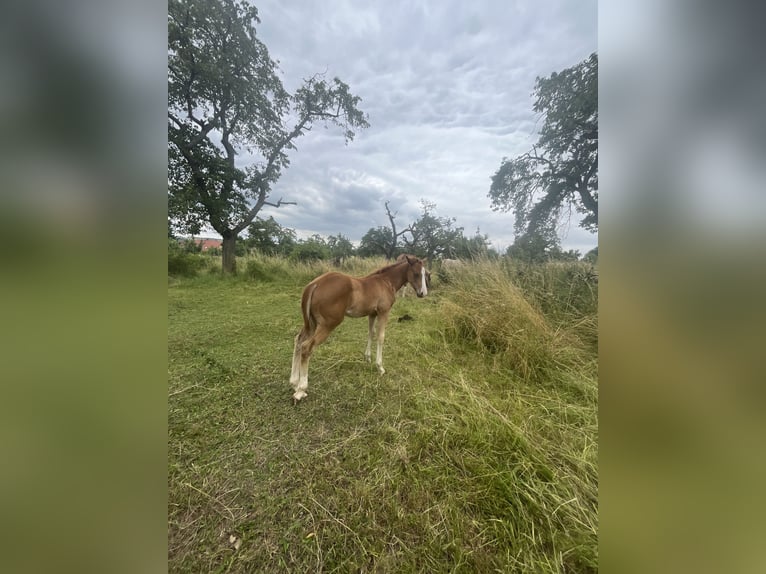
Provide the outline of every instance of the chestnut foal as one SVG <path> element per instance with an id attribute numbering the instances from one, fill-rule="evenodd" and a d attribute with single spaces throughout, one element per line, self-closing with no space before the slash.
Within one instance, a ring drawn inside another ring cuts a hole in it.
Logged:
<path id="1" fill-rule="evenodd" d="M 377 349 L 376 364 L 381 375 L 385 373 L 382 361 L 382 352 L 386 326 L 390 310 L 396 299 L 396 292 L 409 282 L 419 298 L 427 295 L 426 271 L 423 262 L 415 257 L 407 256 L 402 260 L 382 268 L 364 277 L 353 277 L 337 272 L 328 272 L 311 281 L 303 290 L 301 306 L 304 323 L 303 327 L 295 339 L 295 343 L 290 381 L 294 389 L 293 399 L 295 404 L 307 395 L 309 359 L 315 347 L 325 341 L 330 334 L 346 317 L 368 317 L 369 323 L 368 339 L 365 355 L 367 361 L 371 361 L 371 348 L 374 322 L 377 317 Z"/>
<path id="2" fill-rule="evenodd" d="M 426 282 L 426 286 L 429 290 L 431 287 L 431 273 L 425 267 L 425 261 L 423 261 L 424 265 L 423 273 L 425 274 Z M 397 293 L 397 297 L 406 297 L 409 290 L 406 282 L 399 290 Z M 409 257 L 415 258 L 415 255 L 406 254 L 402 253 L 397 257 L 396 262 L 402 261 Z"/>

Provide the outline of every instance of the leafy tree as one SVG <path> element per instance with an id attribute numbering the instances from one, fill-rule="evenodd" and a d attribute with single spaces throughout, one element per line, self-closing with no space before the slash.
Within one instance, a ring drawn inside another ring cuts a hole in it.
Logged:
<path id="1" fill-rule="evenodd" d="M 315 234 L 305 240 L 301 241 L 295 246 L 290 255 L 292 259 L 303 262 L 328 259 L 330 256 L 330 250 L 325 240 L 319 234 Z"/>
<path id="2" fill-rule="evenodd" d="M 278 66 L 271 58 L 266 47 L 256 36 L 255 24 L 259 22 L 257 9 L 243 0 L 168 0 L 168 119 L 169 215 L 179 227 L 198 233 L 201 226 L 208 224 L 223 237 L 222 266 L 225 273 L 236 271 L 235 248 L 238 235 L 251 224 L 264 205 L 280 206 L 291 202 L 269 200 L 272 186 L 289 164 L 288 151 L 295 148 L 294 141 L 318 124 L 341 126 L 347 143 L 355 137 L 353 129 L 368 127 L 365 115 L 357 108 L 360 98 L 351 94 L 347 85 L 337 78 L 327 82 L 320 74 L 310 78 L 293 94 L 286 92 L 277 73 Z M 245 157 L 254 158 L 247 166 L 236 160 Z"/>
<path id="3" fill-rule="evenodd" d="M 474 259 L 482 257 L 486 257 L 490 255 L 490 243 L 488 234 L 481 234 L 480 229 L 477 228 L 475 235 L 470 238 L 462 236 L 456 241 L 452 251 L 455 257 L 463 259 Z"/>
<path id="4" fill-rule="evenodd" d="M 380 226 L 376 228 L 370 228 L 362 238 L 357 253 L 361 257 L 369 257 L 381 255 L 391 259 L 388 255 L 390 246 L 393 241 L 392 233 L 390 228 L 384 226 Z"/>
<path id="5" fill-rule="evenodd" d="M 398 245 L 398 241 L 404 234 L 412 231 L 412 225 L 397 231 L 396 220 L 397 212 L 391 212 L 389 205 L 389 200 L 384 203 L 388 220 L 389 218 L 390 228 L 383 226 L 369 229 L 362 239 L 360 244 L 359 255 L 364 256 L 384 255 L 386 259 L 391 260 L 399 254 Z"/>
<path id="6" fill-rule="evenodd" d="M 587 252 L 583 257 L 582 260 L 586 262 L 594 264 L 597 263 L 598 257 L 598 245 L 596 247 Z"/>
<path id="7" fill-rule="evenodd" d="M 327 242 L 331 257 L 335 259 L 339 259 L 348 257 L 354 254 L 354 246 L 348 238 L 339 233 L 335 236 L 328 237 Z"/>
<path id="8" fill-rule="evenodd" d="M 436 207 L 434 203 L 422 200 L 421 205 L 423 210 L 421 216 L 410 226 L 411 240 L 404 240 L 407 250 L 418 256 L 431 260 L 438 256 L 445 255 L 450 258 L 458 256 L 456 252 L 459 243 L 463 238 L 463 227 L 453 227 L 456 218 L 437 217 L 434 212 Z"/>
<path id="9" fill-rule="evenodd" d="M 577 65 L 545 78 L 537 78 L 533 94 L 536 98 L 533 110 L 546 116 L 536 145 L 528 152 L 514 159 L 503 158 L 500 167 L 493 177 L 489 193 L 493 210 L 515 211 L 515 233 L 520 238 L 526 233 L 533 233 L 525 241 L 536 241 L 535 228 L 543 228 L 557 221 L 566 205 L 585 215 L 580 226 L 595 232 L 598 226 L 598 117 L 597 84 L 598 62 L 597 54 L 593 53 L 590 57 Z"/>
<path id="10" fill-rule="evenodd" d="M 552 259 L 560 261 L 579 261 L 581 257 L 581 253 L 577 249 L 572 249 L 565 251 L 559 249 L 558 252 L 554 252 L 552 255 Z"/>
<path id="11" fill-rule="evenodd" d="M 247 229 L 248 237 L 245 242 L 248 248 L 255 249 L 264 254 L 271 255 L 275 255 L 279 254 L 286 255 L 292 250 L 296 243 L 296 234 L 293 229 L 283 227 L 271 216 L 266 220 L 257 217 Z"/>
<path id="12" fill-rule="evenodd" d="M 560 252 L 559 240 L 554 227 L 550 225 L 544 228 L 537 228 L 518 235 L 512 245 L 507 248 L 506 255 L 511 258 L 526 263 L 541 263 L 554 258 L 556 254 Z"/>

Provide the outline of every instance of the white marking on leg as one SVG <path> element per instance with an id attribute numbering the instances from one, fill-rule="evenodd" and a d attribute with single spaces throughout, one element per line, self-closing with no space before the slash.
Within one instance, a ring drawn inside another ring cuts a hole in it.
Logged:
<path id="1" fill-rule="evenodd" d="M 366 348 L 365 353 L 365 358 L 367 362 L 371 362 L 371 345 L 373 337 L 374 330 L 373 329 L 375 318 L 374 316 L 368 316 L 368 339 Z"/>
<path id="2" fill-rule="evenodd" d="M 293 398 L 296 402 L 307 396 L 306 390 L 308 385 L 307 378 L 301 378 L 295 387 L 295 393 L 293 394 Z"/>
<path id="3" fill-rule="evenodd" d="M 383 369 L 382 358 L 383 346 L 383 342 L 379 337 L 377 344 L 377 349 L 376 364 L 379 371 L 381 375 L 386 373 L 384 367 Z"/>
<path id="4" fill-rule="evenodd" d="M 299 379 L 295 387 L 295 392 L 293 396 L 294 401 L 296 402 L 307 396 L 306 390 L 308 386 L 308 367 L 309 357 L 303 355 L 303 346 L 306 342 L 300 344 L 300 356 Z"/>
<path id="5" fill-rule="evenodd" d="M 302 398 L 306 396 L 306 390 L 308 386 L 307 365 L 306 366 L 306 372 L 301 371 L 300 377 L 295 386 L 295 392 L 293 396 L 296 400 L 300 400 Z"/>
<path id="6" fill-rule="evenodd" d="M 296 389 L 299 381 L 300 375 L 300 343 L 299 341 L 300 335 L 297 335 L 295 341 L 291 372 L 290 379 L 290 384 Z"/>
<path id="7" fill-rule="evenodd" d="M 381 375 L 385 374 L 385 370 L 383 367 L 383 347 L 385 336 L 385 332 L 388 319 L 388 314 L 378 317 L 377 330 L 377 347 L 376 364 Z"/>

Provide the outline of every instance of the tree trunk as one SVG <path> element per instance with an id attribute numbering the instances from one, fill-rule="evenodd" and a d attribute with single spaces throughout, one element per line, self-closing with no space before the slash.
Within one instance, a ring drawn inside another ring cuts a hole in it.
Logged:
<path id="1" fill-rule="evenodd" d="M 390 245 L 386 251 L 386 259 L 387 261 L 391 261 L 394 257 L 394 255 L 396 251 L 396 239 L 394 239 L 394 242 Z"/>
<path id="2" fill-rule="evenodd" d="M 222 269 L 223 273 L 232 275 L 236 274 L 236 261 L 235 248 L 237 235 L 230 231 L 228 231 L 222 235 L 223 239 L 222 244 Z"/>

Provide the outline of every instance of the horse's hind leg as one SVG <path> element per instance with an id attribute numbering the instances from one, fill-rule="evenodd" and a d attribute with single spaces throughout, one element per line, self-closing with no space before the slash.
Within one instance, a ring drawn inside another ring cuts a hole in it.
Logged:
<path id="1" fill-rule="evenodd" d="M 296 340 L 297 345 L 295 353 L 300 353 L 299 379 L 297 385 L 294 386 L 295 390 L 293 397 L 294 401 L 298 402 L 307 395 L 306 390 L 308 386 L 308 368 L 310 357 L 315 347 L 324 342 L 331 333 L 332 329 L 320 324 L 317 327 L 314 334 L 302 340 Z"/>
<path id="2" fill-rule="evenodd" d="M 303 370 L 303 365 L 304 361 L 303 356 L 305 346 L 312 337 L 302 329 L 295 339 L 293 358 L 290 382 L 294 389 L 293 399 L 296 403 L 307 395 L 306 390 L 308 385 L 307 374 L 307 360 L 306 363 L 306 375 L 302 376 Z"/>
<path id="3" fill-rule="evenodd" d="M 290 383 L 296 391 L 300 377 L 300 346 L 305 337 L 304 329 L 302 329 L 295 338 L 294 345 L 294 349 L 290 379 Z"/>

